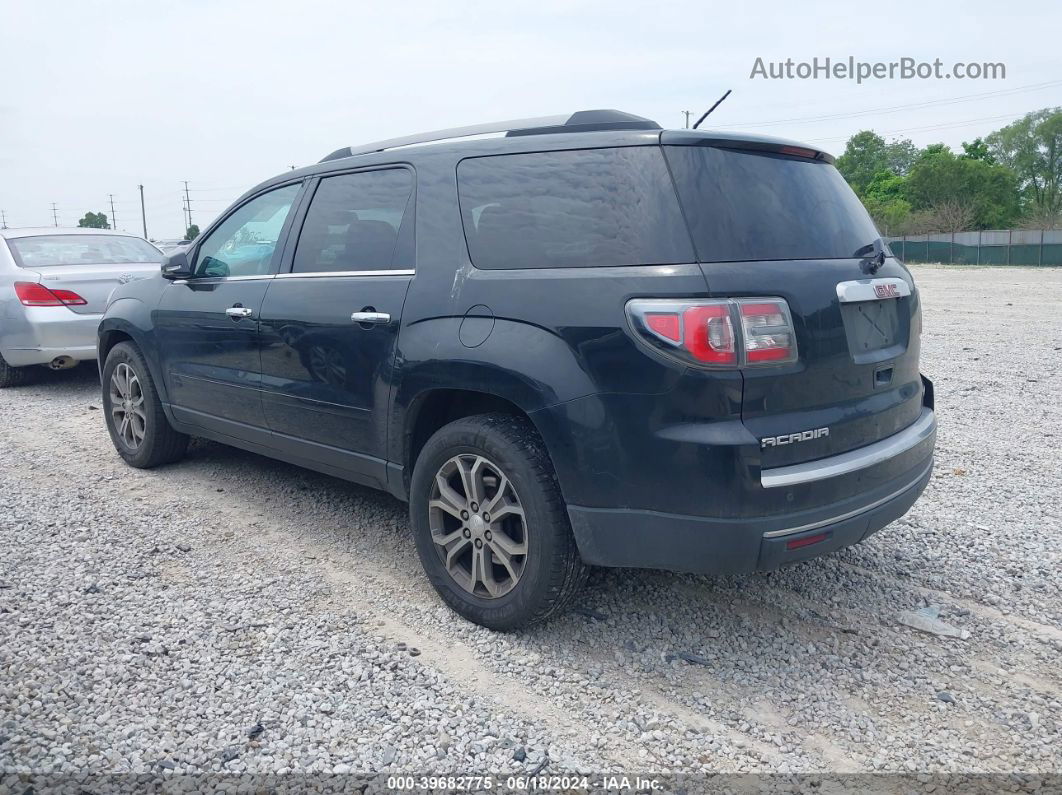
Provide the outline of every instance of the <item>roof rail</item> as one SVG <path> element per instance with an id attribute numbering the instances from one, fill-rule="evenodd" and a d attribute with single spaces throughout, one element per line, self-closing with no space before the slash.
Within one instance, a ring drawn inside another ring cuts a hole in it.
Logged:
<path id="1" fill-rule="evenodd" d="M 356 146 L 342 148 L 321 159 L 321 163 L 357 155 L 383 151 L 400 147 L 489 134 L 504 133 L 507 137 L 516 136 L 609 130 L 660 130 L 660 126 L 650 119 L 615 110 L 584 110 L 568 115 L 562 115 L 496 122 L 422 133 Z"/>

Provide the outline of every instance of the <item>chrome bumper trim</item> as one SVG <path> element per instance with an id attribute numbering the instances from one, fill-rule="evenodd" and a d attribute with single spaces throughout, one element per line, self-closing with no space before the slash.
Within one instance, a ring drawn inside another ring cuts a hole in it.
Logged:
<path id="1" fill-rule="evenodd" d="M 909 427 L 876 443 L 828 458 L 761 471 L 761 487 L 766 488 L 785 487 L 834 477 L 869 467 L 885 461 L 911 449 L 935 433 L 936 425 L 934 412 L 928 408 L 923 408 L 919 418 Z"/>
<path id="2" fill-rule="evenodd" d="M 896 491 L 869 504 L 845 513 L 822 520 L 792 528 L 787 528 L 768 532 L 763 535 L 764 538 L 773 538 L 786 536 L 814 529 L 849 519 L 870 511 L 898 497 L 915 486 L 929 472 L 933 465 L 931 460 L 928 465 L 910 482 Z"/>

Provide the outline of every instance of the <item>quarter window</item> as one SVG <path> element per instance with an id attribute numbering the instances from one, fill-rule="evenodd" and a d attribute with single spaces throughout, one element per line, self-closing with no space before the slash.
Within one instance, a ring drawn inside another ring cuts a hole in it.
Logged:
<path id="1" fill-rule="evenodd" d="M 472 262 L 477 268 L 498 269 L 670 264 L 693 261 L 692 247 L 660 147 L 630 147 L 624 148 L 559 151 L 482 157 L 463 160 L 457 170 L 463 224 Z"/>
<path id="2" fill-rule="evenodd" d="M 279 237 L 301 184 L 293 184 L 263 194 L 242 205 L 209 234 L 199 248 L 195 275 L 199 277 L 216 277 L 266 275 L 273 272 L 273 258 Z"/>
<path id="3" fill-rule="evenodd" d="M 299 237 L 292 268 L 292 273 L 363 271 L 392 269 L 400 232 L 413 186 L 411 173 L 402 167 L 382 170 L 353 173 L 323 178 L 313 196 Z"/>

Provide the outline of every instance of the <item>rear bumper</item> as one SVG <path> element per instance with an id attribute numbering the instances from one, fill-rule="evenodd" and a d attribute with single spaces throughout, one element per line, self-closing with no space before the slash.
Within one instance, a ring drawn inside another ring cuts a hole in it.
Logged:
<path id="1" fill-rule="evenodd" d="M 96 358 L 97 329 L 103 316 L 99 314 L 78 314 L 64 307 L 26 307 L 18 317 L 6 317 L 0 337 L 0 353 L 10 366 L 25 366 L 49 363 L 58 357 L 69 357 L 75 360 L 91 360 Z"/>
<path id="2" fill-rule="evenodd" d="M 786 515 L 747 519 L 721 519 L 630 509 L 606 509 L 569 506 L 568 511 L 580 553 L 587 564 L 614 567 L 651 568 L 711 574 L 731 574 L 773 569 L 855 544 L 904 515 L 925 489 L 933 468 L 934 422 L 932 430 L 911 452 L 921 453 L 918 463 L 899 477 L 831 505 Z"/>

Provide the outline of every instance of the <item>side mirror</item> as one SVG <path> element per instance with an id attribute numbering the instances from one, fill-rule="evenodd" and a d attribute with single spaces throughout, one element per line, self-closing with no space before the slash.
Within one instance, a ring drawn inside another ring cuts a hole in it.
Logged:
<path id="1" fill-rule="evenodd" d="M 189 279 L 193 274 L 192 267 L 189 260 L 188 253 L 188 249 L 178 250 L 166 257 L 161 267 L 161 274 L 163 278 L 172 280 Z"/>

